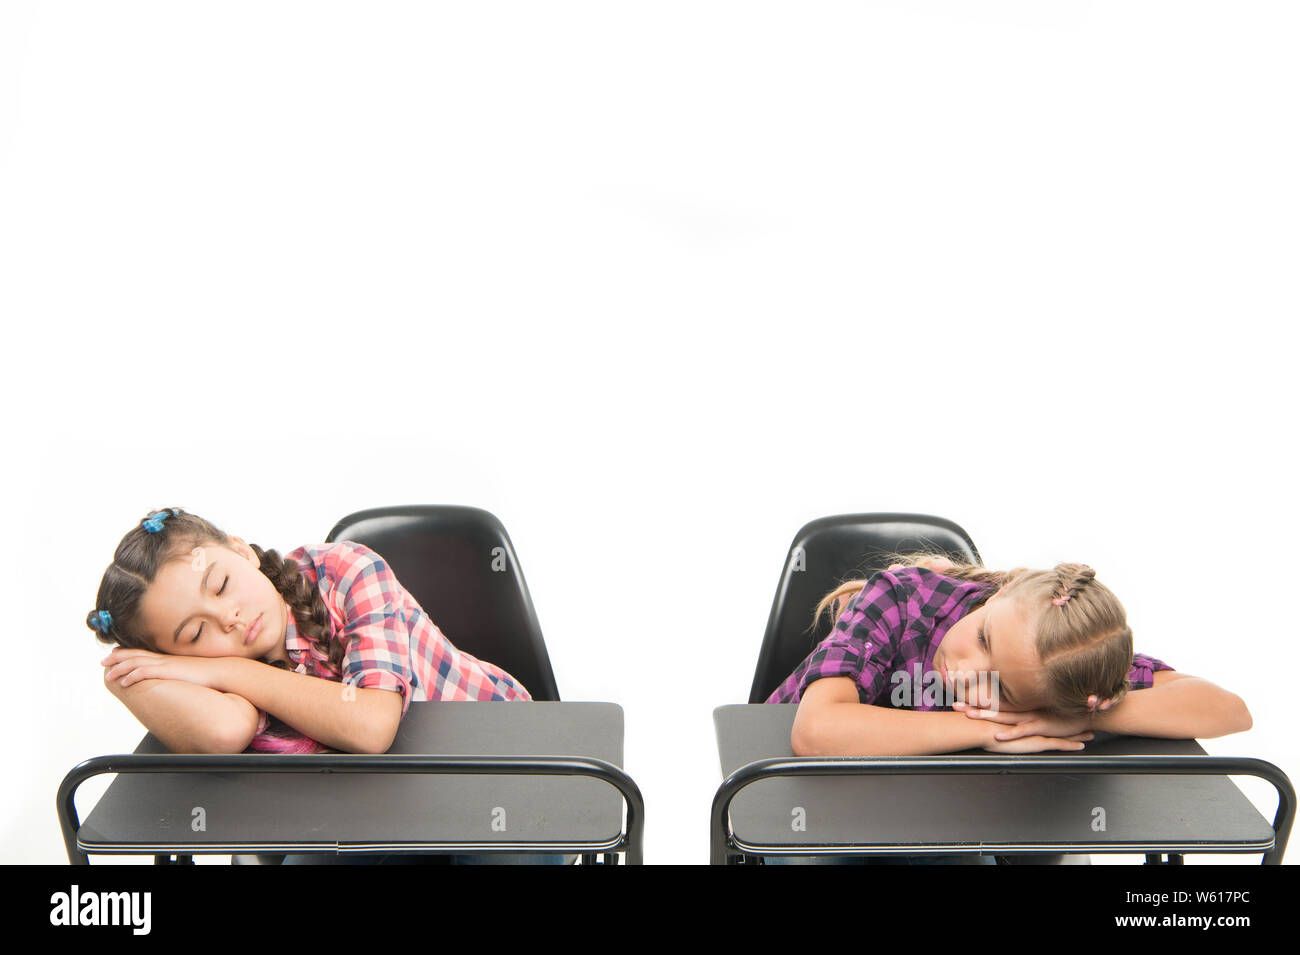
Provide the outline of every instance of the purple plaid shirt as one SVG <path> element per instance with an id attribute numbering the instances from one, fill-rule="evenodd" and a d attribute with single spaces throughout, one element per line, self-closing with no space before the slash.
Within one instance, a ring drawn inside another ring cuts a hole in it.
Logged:
<path id="1" fill-rule="evenodd" d="M 767 703 L 798 703 L 810 684 L 821 678 L 848 676 L 854 679 L 862 703 L 896 706 L 897 691 L 910 679 L 914 690 L 910 700 L 897 708 L 925 711 L 951 710 L 951 706 L 924 702 L 918 678 L 931 670 L 935 653 L 949 629 L 964 616 L 983 605 L 997 588 L 947 577 L 926 568 L 912 567 L 876 573 L 849 603 L 830 633 L 771 695 Z M 1149 688 L 1156 671 L 1174 669 L 1158 659 L 1135 653 L 1129 679 L 1131 689 Z"/>
<path id="2" fill-rule="evenodd" d="M 331 621 L 332 639 L 347 642 L 339 674 L 328 667 L 328 656 L 317 651 L 299 631 L 292 613 L 287 614 L 286 649 L 297 672 L 360 687 L 388 689 L 402 694 L 404 716 L 411 701 L 531 700 L 528 691 L 506 671 L 457 649 L 423 611 L 380 555 L 360 543 L 342 541 L 331 544 L 305 545 L 284 556 L 299 563 L 301 571 L 320 591 Z M 325 748 L 279 723 L 271 733 L 272 717 L 260 710 L 258 727 L 249 749 L 279 752 L 311 752 Z"/>

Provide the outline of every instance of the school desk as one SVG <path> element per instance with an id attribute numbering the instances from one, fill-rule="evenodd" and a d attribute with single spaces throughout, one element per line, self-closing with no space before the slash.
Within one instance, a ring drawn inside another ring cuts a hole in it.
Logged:
<path id="1" fill-rule="evenodd" d="M 96 757 L 79 764 L 65 777 L 56 799 L 70 863 L 89 864 L 89 853 L 152 854 L 159 863 L 196 854 L 326 853 L 439 853 L 536 852 L 581 854 L 584 862 L 615 862 L 620 851 L 629 865 L 642 863 L 643 801 L 635 782 L 622 770 L 623 712 L 616 704 L 545 702 L 412 702 L 389 751 L 383 755 L 186 755 L 170 753 L 149 733 L 132 754 Z M 119 774 L 81 824 L 74 801 L 78 785 L 101 773 Z"/>
<path id="2" fill-rule="evenodd" d="M 1098 732 L 1081 752 L 1006 756 L 977 749 L 944 756 L 845 758 L 794 758 L 789 739 L 798 704 L 746 704 L 720 707 L 713 712 L 724 781 L 713 800 L 711 822 L 711 864 L 737 864 L 772 855 L 977 853 L 982 854 L 1094 853 L 1143 853 L 1154 863 L 1166 852 L 1175 865 L 1186 852 L 1263 853 L 1263 864 L 1280 864 L 1295 812 L 1295 794 L 1287 777 L 1275 765 L 1258 759 L 1209 757 L 1195 741 L 1128 737 Z M 1227 775 L 1253 775 L 1269 780 L 1280 800 L 1271 826 Z"/>

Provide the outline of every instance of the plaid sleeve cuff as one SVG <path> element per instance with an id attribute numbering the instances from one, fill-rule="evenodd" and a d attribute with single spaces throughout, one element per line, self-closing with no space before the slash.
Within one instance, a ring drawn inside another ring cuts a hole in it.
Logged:
<path id="1" fill-rule="evenodd" d="M 345 675 L 342 681 L 344 685 L 352 685 L 359 688 L 391 690 L 400 694 L 403 702 L 402 715 L 404 717 L 409 707 L 410 699 L 410 688 L 409 681 L 403 676 L 390 670 L 380 669 L 371 669 Z"/>
<path id="2" fill-rule="evenodd" d="M 1171 671 L 1175 669 L 1160 660 L 1145 654 L 1135 653 L 1129 675 L 1130 689 L 1143 689 L 1152 687 L 1155 672 L 1166 670 Z"/>
<path id="3" fill-rule="evenodd" d="M 811 655 L 797 673 L 798 682 L 797 699 L 801 699 L 810 685 L 820 679 L 846 677 L 853 679 L 861 702 L 874 703 L 881 695 L 885 685 L 884 672 L 878 664 L 872 661 L 851 643 L 834 643 L 823 647 Z"/>

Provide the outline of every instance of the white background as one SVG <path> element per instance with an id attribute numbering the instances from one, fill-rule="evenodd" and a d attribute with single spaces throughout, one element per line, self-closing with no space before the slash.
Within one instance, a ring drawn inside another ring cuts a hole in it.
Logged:
<path id="1" fill-rule="evenodd" d="M 0 306 L 4 313 L 5 544 L 6 782 L 0 793 L 4 861 L 63 862 L 53 796 L 63 775 L 82 758 L 132 749 L 143 729 L 101 686 L 101 646 L 83 622 L 120 536 L 152 509 L 180 505 L 265 548 L 319 542 L 344 513 L 385 504 L 456 503 L 488 508 L 506 523 L 532 591 L 564 699 L 618 701 L 626 712 L 626 766 L 646 795 L 646 862 L 706 862 L 708 803 L 720 778 L 710 713 L 745 698 L 786 547 L 803 522 L 832 513 L 896 510 L 941 514 L 965 526 L 992 568 L 1083 560 L 1125 601 L 1140 649 L 1243 695 L 1255 729 L 1203 743 L 1211 754 L 1261 756 L 1299 777 L 1290 655 L 1297 637 L 1294 393 L 1300 11 L 1291 3 L 1090 2 L 664 3 L 5 3 L 0 8 Z M 1271 820 L 1272 789 L 1241 782 Z"/>

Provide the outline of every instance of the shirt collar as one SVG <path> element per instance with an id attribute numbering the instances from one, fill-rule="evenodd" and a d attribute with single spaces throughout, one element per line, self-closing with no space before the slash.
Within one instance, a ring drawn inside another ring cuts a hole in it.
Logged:
<path id="1" fill-rule="evenodd" d="M 286 624 L 285 647 L 291 654 L 300 653 L 310 648 L 310 641 L 299 632 L 293 612 L 285 601 Z"/>

